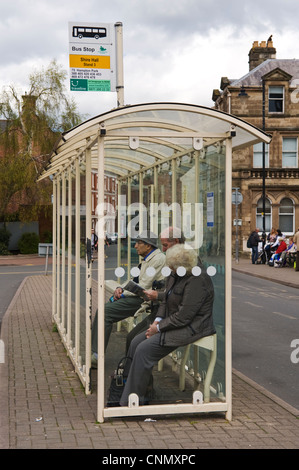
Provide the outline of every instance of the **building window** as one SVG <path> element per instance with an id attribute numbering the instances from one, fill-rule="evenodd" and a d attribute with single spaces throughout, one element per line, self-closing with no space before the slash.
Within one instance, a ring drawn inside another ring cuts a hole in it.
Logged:
<path id="1" fill-rule="evenodd" d="M 283 198 L 280 203 L 279 212 L 279 226 L 280 230 L 284 233 L 293 234 L 294 232 L 294 205 L 293 201 L 289 198 Z"/>
<path id="2" fill-rule="evenodd" d="M 269 86 L 269 113 L 283 113 L 284 111 L 284 90 L 283 86 Z"/>
<path id="3" fill-rule="evenodd" d="M 258 201 L 257 205 L 256 214 L 256 227 L 260 229 L 260 231 L 263 231 L 263 200 L 261 197 Z M 268 198 L 266 198 L 265 201 L 265 232 L 269 232 L 271 228 L 271 214 L 272 216 L 271 204 Z"/>
<path id="4" fill-rule="evenodd" d="M 298 152 L 297 138 L 283 138 L 282 147 L 282 167 L 285 168 L 293 167 L 297 168 L 298 164 L 298 160 L 297 156 Z"/>
<path id="5" fill-rule="evenodd" d="M 256 168 L 262 168 L 263 166 L 263 143 L 258 143 L 253 146 L 253 167 Z M 265 168 L 269 168 L 269 144 L 265 144 Z"/>

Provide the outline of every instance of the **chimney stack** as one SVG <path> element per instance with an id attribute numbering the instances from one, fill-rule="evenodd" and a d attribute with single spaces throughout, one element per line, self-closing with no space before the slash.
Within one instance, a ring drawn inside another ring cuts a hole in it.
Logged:
<path id="1" fill-rule="evenodd" d="M 255 68 L 259 65 L 264 61 L 268 59 L 275 59 L 276 57 L 276 49 L 273 47 L 272 34 L 268 39 L 267 41 L 262 41 L 259 45 L 258 41 L 254 41 L 251 49 L 249 53 L 249 71 L 250 71 Z"/>
<path id="2" fill-rule="evenodd" d="M 22 106 L 23 110 L 26 109 L 27 111 L 31 111 L 35 112 L 36 108 L 36 105 L 37 97 L 33 95 L 27 95 L 26 91 L 25 93 L 26 94 L 22 96 L 22 101 L 23 99 Z"/>

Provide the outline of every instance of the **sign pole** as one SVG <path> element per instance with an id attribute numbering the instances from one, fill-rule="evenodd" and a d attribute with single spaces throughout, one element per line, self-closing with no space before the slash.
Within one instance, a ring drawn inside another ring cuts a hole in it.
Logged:
<path id="1" fill-rule="evenodd" d="M 239 252 L 238 254 L 239 248 L 238 230 L 238 207 L 237 200 L 235 205 L 236 211 L 236 263 L 240 262 L 239 261 Z M 235 188 L 236 190 L 236 199 L 237 197 L 237 192 L 239 188 Z"/>
<path id="2" fill-rule="evenodd" d="M 123 26 L 121 22 L 115 23 L 116 45 L 116 67 L 117 77 L 116 81 L 117 101 L 117 107 L 124 107 L 124 90 L 123 67 Z"/>
<path id="3" fill-rule="evenodd" d="M 238 205 L 242 202 L 243 198 L 241 194 L 238 190 L 241 189 L 236 187 L 231 189 L 235 190 L 235 191 L 232 195 L 232 203 L 236 205 L 235 209 L 236 213 L 235 212 L 236 222 L 236 229 L 235 252 L 236 250 L 235 256 L 235 260 L 238 265 L 239 259 L 239 248 L 238 229 L 238 222 L 239 224 L 238 215 Z"/>

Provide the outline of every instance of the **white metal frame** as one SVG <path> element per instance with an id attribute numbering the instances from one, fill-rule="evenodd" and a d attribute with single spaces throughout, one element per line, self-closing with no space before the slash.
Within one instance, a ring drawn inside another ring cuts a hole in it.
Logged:
<path id="1" fill-rule="evenodd" d="M 99 422 L 103 422 L 105 418 L 116 416 L 134 416 L 211 412 L 224 411 L 228 420 L 232 419 L 231 308 L 231 202 L 232 156 L 233 149 L 244 147 L 262 141 L 269 144 L 271 138 L 255 127 L 230 115 L 214 110 L 198 106 L 170 103 L 157 103 L 120 108 L 96 117 L 65 133 L 53 150 L 49 165 L 40 178 L 53 177 L 53 302 L 52 315 L 77 372 L 85 387 L 85 392 L 90 393 L 91 304 L 92 298 L 90 268 L 86 259 L 86 363 L 82 366 L 79 355 L 80 311 L 80 164 L 85 165 L 86 185 L 86 240 L 91 232 L 91 169 L 98 170 L 98 205 L 104 209 L 104 172 L 108 171 L 129 182 L 135 174 L 142 176 L 144 171 L 153 170 L 154 176 L 153 197 L 157 190 L 157 166 L 162 162 L 172 163 L 173 192 L 172 197 L 175 202 L 175 185 L 176 159 L 194 149 L 191 144 L 189 148 L 181 143 L 191 138 L 194 145 L 200 141 L 204 147 L 220 141 L 225 145 L 226 152 L 225 167 L 225 208 L 226 212 L 225 223 L 226 250 L 225 263 L 225 366 L 226 394 L 224 402 L 199 403 L 197 399 L 191 404 L 180 404 L 105 408 L 104 385 L 104 305 L 105 301 L 104 288 L 104 243 L 99 243 L 98 252 L 98 366 L 98 384 L 97 417 Z M 76 314 L 75 329 L 75 346 L 70 340 L 70 259 L 68 261 L 68 299 L 65 303 L 66 284 L 64 280 L 66 271 L 65 261 L 66 253 L 65 241 L 61 240 L 60 235 L 65 239 L 66 233 L 66 179 L 68 183 L 68 235 L 69 241 L 67 254 L 70 258 L 71 226 L 71 188 L 73 184 L 72 172 L 75 172 L 75 191 L 76 195 L 75 216 L 76 244 L 75 265 Z M 186 122 L 178 123 L 172 118 L 190 112 L 195 118 L 199 117 L 197 128 Z M 150 151 L 142 143 L 138 152 L 131 151 L 127 141 L 131 142 L 135 139 L 151 144 Z M 102 224 L 104 213 L 100 209 L 98 215 L 98 239 L 105 239 Z M 161 110 L 172 113 L 169 122 L 165 117 L 161 120 L 158 115 Z M 215 128 L 207 129 L 209 124 L 215 124 Z M 62 321 L 67 310 L 67 322 Z M 199 165 L 196 157 L 194 165 Z M 60 283 L 61 272 L 63 281 Z M 152 116 L 147 118 L 146 113 Z"/>

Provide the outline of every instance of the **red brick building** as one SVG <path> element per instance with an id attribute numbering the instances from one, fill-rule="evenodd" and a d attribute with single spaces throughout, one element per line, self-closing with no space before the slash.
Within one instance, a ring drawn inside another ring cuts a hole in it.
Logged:
<path id="1" fill-rule="evenodd" d="M 108 233 L 112 233 L 117 231 L 116 213 L 117 207 L 117 179 L 113 176 L 106 174 L 104 178 L 104 196 L 105 202 L 107 209 L 107 221 L 106 228 Z M 92 217 L 96 219 L 96 210 L 98 198 L 98 177 L 96 172 L 92 172 L 92 181 L 91 185 L 92 191 Z M 95 219 L 93 225 L 95 227 Z"/>

